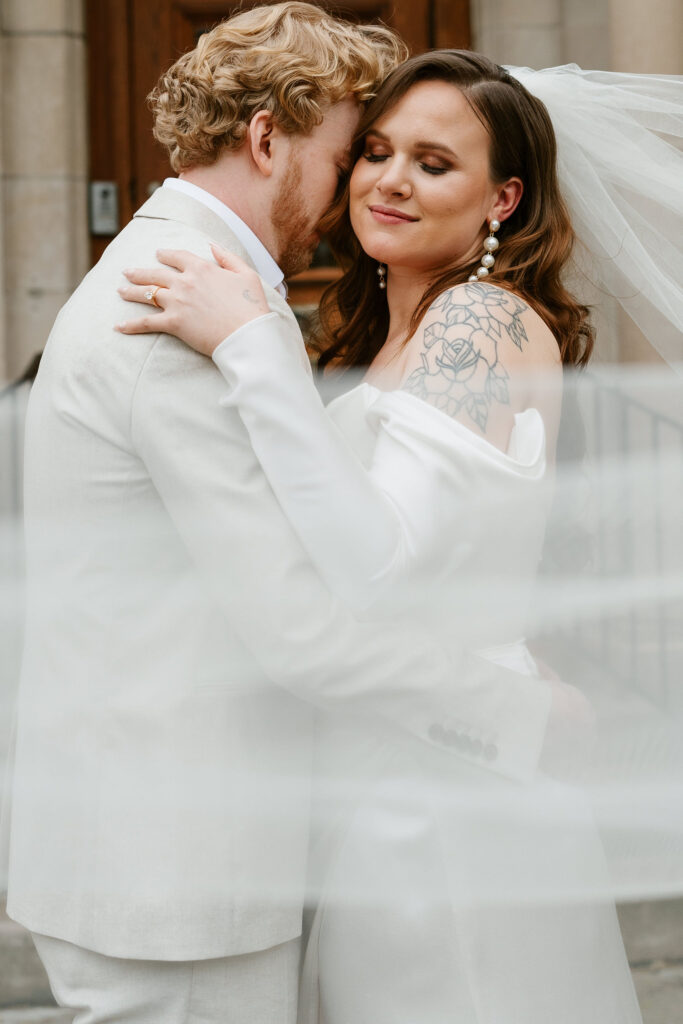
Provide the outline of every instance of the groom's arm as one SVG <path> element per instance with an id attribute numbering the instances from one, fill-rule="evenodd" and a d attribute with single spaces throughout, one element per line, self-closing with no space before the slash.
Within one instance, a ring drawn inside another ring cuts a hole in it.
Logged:
<path id="1" fill-rule="evenodd" d="M 430 742 L 454 747 L 459 754 L 511 777 L 528 778 L 536 769 L 551 698 L 543 684 L 482 661 L 464 663 L 457 650 L 448 652 L 436 645 L 433 636 L 417 626 L 358 622 L 327 590 L 310 563 L 261 470 L 237 413 L 218 404 L 225 386 L 213 364 L 162 334 L 152 348 L 139 377 L 133 403 L 132 428 L 134 442 L 175 526 L 230 624 L 273 682 L 328 710 L 337 707 L 374 715 L 378 713 Z"/>

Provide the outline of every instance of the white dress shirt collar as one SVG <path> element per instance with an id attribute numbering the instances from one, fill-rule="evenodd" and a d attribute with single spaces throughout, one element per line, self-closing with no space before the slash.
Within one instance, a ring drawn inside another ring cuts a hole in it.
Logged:
<path id="1" fill-rule="evenodd" d="M 219 216 L 234 233 L 247 252 L 257 271 L 264 281 L 286 298 L 287 292 L 283 272 L 260 240 L 238 215 L 220 200 L 210 193 L 198 186 L 183 179 L 175 178 L 166 178 L 163 184 L 163 188 L 170 188 L 184 193 L 201 202 Z"/>

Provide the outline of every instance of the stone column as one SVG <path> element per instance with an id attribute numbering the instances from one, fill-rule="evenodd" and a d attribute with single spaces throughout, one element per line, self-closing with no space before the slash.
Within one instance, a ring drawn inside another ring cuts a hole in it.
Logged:
<path id="1" fill-rule="evenodd" d="M 1 198 L 4 221 L 4 369 L 10 380 L 18 375 L 44 344 L 56 314 L 88 267 L 86 104 L 86 74 L 83 0 L 0 0 L 0 43 L 2 50 L 2 134 L 4 157 Z"/>
<path id="2" fill-rule="evenodd" d="M 646 4 L 638 0 L 609 0 L 611 69 L 617 71 L 659 74 L 683 74 L 683 6 L 679 0 L 651 0 Z M 619 337 L 619 356 L 623 362 L 664 362 L 647 342 L 634 324 L 625 316 L 621 318 Z"/>
<path id="3" fill-rule="evenodd" d="M 539 68 L 552 66 L 561 63 L 562 0 L 471 0 L 473 47 L 499 63 Z"/>
<path id="4" fill-rule="evenodd" d="M 543 68 L 574 61 L 584 68 L 608 68 L 609 60 L 607 0 L 471 0 L 471 12 L 473 31 L 473 47 L 500 63 Z"/>
<path id="5" fill-rule="evenodd" d="M 612 70 L 629 72 L 663 74 L 683 74 L 683 6 L 679 0 L 648 0 L 647 4 L 639 0 L 609 0 L 611 56 Z"/>
<path id="6" fill-rule="evenodd" d="M 609 23 L 608 0 L 563 0 L 562 57 L 562 63 L 575 63 L 585 69 L 610 70 Z"/>

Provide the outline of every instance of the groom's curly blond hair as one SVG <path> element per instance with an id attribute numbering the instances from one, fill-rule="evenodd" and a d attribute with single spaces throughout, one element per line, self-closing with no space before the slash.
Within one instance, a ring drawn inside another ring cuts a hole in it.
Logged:
<path id="1" fill-rule="evenodd" d="M 279 128 L 287 133 L 307 133 L 320 123 L 327 108 L 351 94 L 363 105 L 371 99 L 388 73 L 407 56 L 407 49 L 396 33 L 381 25 L 359 25 L 339 20 L 318 7 L 302 2 L 287 2 L 247 10 L 217 25 L 213 30 L 201 36 L 195 49 L 183 55 L 161 78 L 148 98 L 154 114 L 154 136 L 169 152 L 171 164 L 176 173 L 194 166 L 212 164 L 223 149 L 237 149 L 243 143 L 251 117 L 259 110 L 270 110 Z"/>

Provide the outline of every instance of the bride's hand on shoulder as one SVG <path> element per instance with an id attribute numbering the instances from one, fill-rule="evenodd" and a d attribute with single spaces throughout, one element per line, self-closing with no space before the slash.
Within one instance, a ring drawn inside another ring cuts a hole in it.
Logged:
<path id="1" fill-rule="evenodd" d="M 116 325 L 116 331 L 126 334 L 166 333 L 177 337 L 196 351 L 209 357 L 226 337 L 250 321 L 270 312 L 261 281 L 257 273 L 240 258 L 216 245 L 211 245 L 215 263 L 183 250 L 160 250 L 157 254 L 160 265 L 153 269 L 130 269 L 123 271 L 127 282 L 118 289 L 119 294 L 128 301 L 150 306 L 149 313 Z"/>

